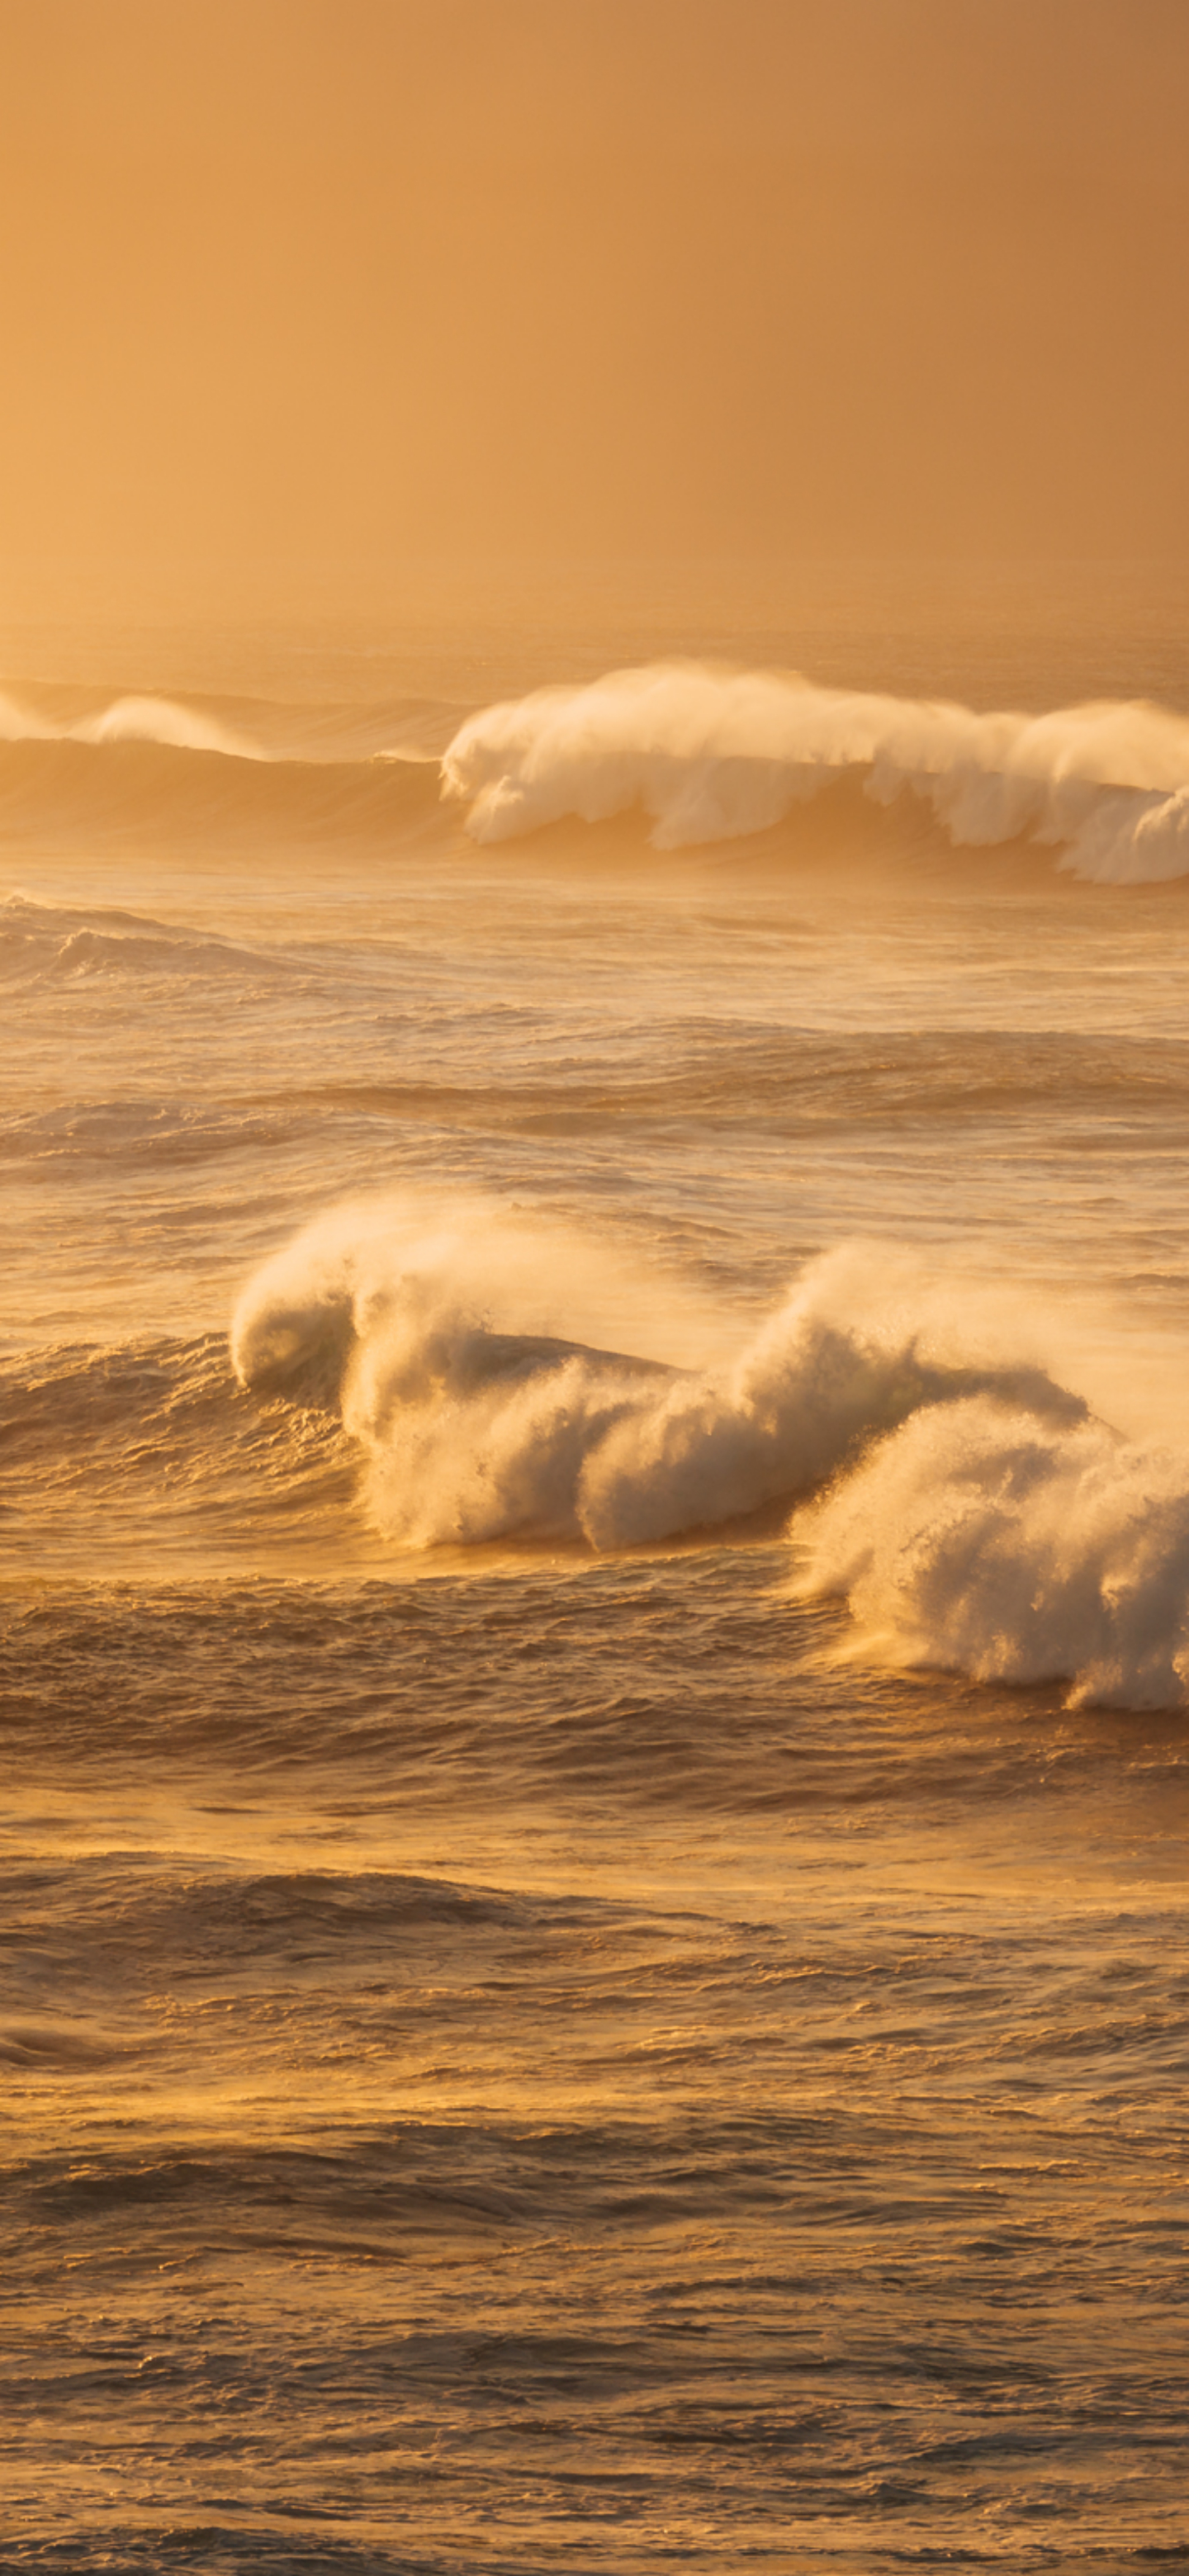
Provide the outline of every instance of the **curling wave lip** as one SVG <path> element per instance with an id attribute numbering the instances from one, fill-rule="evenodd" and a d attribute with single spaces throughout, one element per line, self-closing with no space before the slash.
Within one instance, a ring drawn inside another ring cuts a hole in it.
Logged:
<path id="1" fill-rule="evenodd" d="M 516 1300 L 530 1297 L 533 1270 L 555 1268 L 564 1293 L 565 1261 L 544 1231 L 525 1230 L 519 1275 L 510 1261 L 484 1312 L 485 1238 L 481 1220 L 421 1236 L 382 1206 L 331 1211 L 264 1267 L 244 1292 L 232 1326 L 232 1361 L 243 1388 L 336 1408 L 366 1459 L 367 1498 L 375 1524 L 405 1545 L 475 1544 L 516 1535 L 583 1541 L 599 1550 L 639 1546 L 722 1525 L 810 1494 L 916 1412 L 977 1394 L 1059 1424 L 1084 1421 L 1088 1406 L 1028 1359 L 999 1361 L 931 1347 L 922 1316 L 872 1297 L 865 1248 L 851 1246 L 810 1265 L 781 1307 L 731 1356 L 701 1368 L 679 1368 L 515 1326 Z"/>

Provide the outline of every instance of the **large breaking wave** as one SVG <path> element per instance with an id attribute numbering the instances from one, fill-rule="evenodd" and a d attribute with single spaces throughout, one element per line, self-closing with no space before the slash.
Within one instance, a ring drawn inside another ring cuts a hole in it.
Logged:
<path id="1" fill-rule="evenodd" d="M 792 1509 L 801 1590 L 849 1598 L 865 1649 L 898 1665 L 958 1668 L 986 1681 L 1067 1681 L 1073 1699 L 1159 1707 L 1189 1700 L 1189 1456 L 1144 1446 L 1113 1431 L 1027 1340 L 1013 1303 L 940 1291 L 917 1256 L 852 1243 L 811 1264 L 760 1328 L 702 1360 L 654 1355 L 665 1321 L 665 1291 L 634 1318 L 632 1352 L 585 1339 L 614 1286 L 613 1267 L 577 1239 L 471 1208 L 434 1215 L 421 1207 L 344 1208 L 311 1226 L 251 1281 L 233 1322 L 232 1353 L 240 1383 L 260 1396 L 334 1407 L 360 1447 L 372 1522 L 403 1547 L 465 1546 L 518 1538 L 620 1550 L 722 1529 L 765 1511 Z"/>
<path id="2" fill-rule="evenodd" d="M 313 1225 L 251 1282 L 233 1322 L 232 1355 L 240 1382 L 256 1391 L 336 1403 L 367 1456 L 369 1504 L 378 1522 L 405 1545 L 472 1544 L 516 1535 L 585 1541 L 598 1549 L 640 1545 L 737 1520 L 816 1490 L 858 1449 L 923 1406 L 982 1390 L 1063 1420 L 1081 1418 L 1086 1408 L 1035 1365 L 952 1359 L 900 1303 L 872 1312 L 861 1249 L 815 1265 L 758 1331 L 699 1365 L 654 1355 L 665 1311 L 631 1319 L 633 1353 L 587 1340 L 602 1305 L 591 1246 L 538 1226 L 512 1226 L 479 1209 L 428 1225 L 415 1209 L 348 1209 Z M 585 1274 L 589 1302 L 576 1312 L 575 1280 Z"/>
<path id="3" fill-rule="evenodd" d="M 396 853 L 414 828 L 432 827 L 438 799 L 466 806 L 465 828 L 476 843 L 497 846 L 569 818 L 590 824 L 639 815 L 654 847 L 668 852 L 748 839 L 781 825 L 828 784 L 846 781 L 867 800 L 851 817 L 907 798 L 950 848 L 984 849 L 1027 840 L 1055 851 L 1057 866 L 1098 884 L 1155 883 L 1189 875 L 1189 719 L 1150 704 L 1102 702 L 1031 716 L 818 687 L 789 674 L 722 670 L 687 664 L 615 672 L 585 686 L 548 688 L 470 715 L 440 752 L 453 718 L 444 706 L 393 713 L 387 733 L 372 709 L 362 752 L 333 710 L 271 709 L 271 743 L 218 710 L 161 697 L 128 694 L 89 714 L 58 721 L 0 693 L 0 815 L 10 830 L 170 827 L 217 835 L 379 842 Z M 897 835 L 883 835 L 878 855 L 894 863 Z"/>
<path id="4" fill-rule="evenodd" d="M 871 800 L 886 805 L 908 790 L 925 803 L 955 845 L 986 847 L 1025 837 L 1060 848 L 1060 864 L 1084 878 L 1104 882 L 1152 882 L 1189 873 L 1189 720 L 1144 703 L 1092 703 L 1044 715 L 976 714 L 964 707 L 816 687 L 792 675 L 660 665 L 611 674 L 588 686 L 547 689 L 489 708 L 462 725 L 443 761 L 444 791 L 468 804 L 467 828 L 478 841 L 497 842 L 573 815 L 591 823 L 637 807 L 651 820 L 653 846 L 674 850 L 768 831 L 831 779 L 857 772 Z"/>

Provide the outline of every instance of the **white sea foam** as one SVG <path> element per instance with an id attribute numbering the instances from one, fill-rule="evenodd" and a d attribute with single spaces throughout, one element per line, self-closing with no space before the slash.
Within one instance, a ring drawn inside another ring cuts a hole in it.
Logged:
<path id="1" fill-rule="evenodd" d="M 486 709 L 463 725 L 443 758 L 443 792 L 468 803 L 467 829 L 480 842 L 497 842 L 571 815 L 593 823 L 635 807 L 651 818 L 653 845 L 672 850 L 763 832 L 843 771 L 862 772 L 867 795 L 885 806 L 907 789 L 926 802 L 956 845 L 990 846 L 1023 836 L 1062 848 L 1061 865 L 1090 880 L 1145 883 L 1189 872 L 1189 720 L 1147 704 L 1102 702 L 1037 716 L 975 713 L 958 705 L 818 688 L 793 675 L 660 665 L 611 674 L 588 686 L 545 689 Z"/>
<path id="2" fill-rule="evenodd" d="M 802 1589 L 846 1595 L 864 1648 L 900 1665 L 961 1670 L 983 1681 L 1068 1681 L 1070 1702 L 1160 1707 L 1189 1700 L 1189 1456 L 1128 1442 L 1097 1420 L 1063 1425 L 983 1398 L 931 1408 L 905 1424 L 796 1526 L 809 1555 Z"/>
<path id="3" fill-rule="evenodd" d="M 711 1321 L 662 1279 L 626 1284 L 613 1258 L 556 1229 L 505 1220 L 482 1203 L 446 1208 L 406 1201 L 342 1208 L 307 1229 L 249 1283 L 233 1323 L 233 1357 L 240 1383 L 262 1395 L 335 1403 L 362 1452 L 366 1501 L 377 1528 L 418 1549 L 531 1535 L 615 1550 L 723 1525 L 785 1500 L 794 1506 L 800 1592 L 842 1594 L 852 1604 L 858 1649 L 900 1665 L 960 1669 L 983 1681 L 1067 1681 L 1074 1700 L 1160 1707 L 1189 1699 L 1189 1456 L 1112 1430 L 1086 1399 L 1097 1391 L 1092 1343 L 1068 1317 L 1068 1369 L 1051 1362 L 1052 1322 L 1022 1317 L 1018 1296 L 894 1248 L 851 1243 L 810 1265 L 760 1330 L 696 1357 Z M 610 1319 L 648 1341 L 646 1359 L 568 1336 L 605 1331 Z M 658 1353 L 667 1322 L 682 1365 Z"/>
<path id="4" fill-rule="evenodd" d="M 526 1532 L 622 1548 L 737 1519 L 769 1504 L 811 1493 L 857 1453 L 918 1410 L 982 1391 L 1060 1422 L 1083 1419 L 1087 1407 L 1030 1354 L 1008 1350 L 969 1301 L 961 1345 L 916 1262 L 856 1244 L 812 1265 L 762 1328 L 696 1364 L 674 1291 L 658 1281 L 631 1317 L 612 1263 L 544 1229 L 510 1227 L 481 1210 L 449 1215 L 427 1228 L 425 1211 L 345 1210 L 309 1229 L 250 1283 L 235 1318 L 231 1347 L 240 1382 L 259 1391 L 336 1401 L 366 1457 L 368 1497 L 376 1521 L 407 1545 L 468 1543 Z M 607 1328 L 629 1325 L 634 1353 L 606 1348 Z M 587 1304 L 576 1308 L 574 1278 L 583 1277 Z"/>

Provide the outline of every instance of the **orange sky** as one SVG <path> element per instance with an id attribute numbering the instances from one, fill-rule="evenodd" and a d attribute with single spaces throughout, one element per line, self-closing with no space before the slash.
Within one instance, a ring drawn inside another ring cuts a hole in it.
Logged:
<path id="1" fill-rule="evenodd" d="M 1189 0 L 0 0 L 0 223 L 3 227 L 5 394 L 0 410 L 0 556 L 162 560 L 176 557 L 660 553 L 1189 554 L 1187 258 L 1189 254 Z"/>

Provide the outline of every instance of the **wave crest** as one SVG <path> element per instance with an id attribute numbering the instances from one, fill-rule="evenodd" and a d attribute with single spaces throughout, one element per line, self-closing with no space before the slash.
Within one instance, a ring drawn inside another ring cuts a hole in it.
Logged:
<path id="1" fill-rule="evenodd" d="M 376 1212 L 347 1211 L 311 1227 L 250 1283 L 234 1320 L 231 1351 L 240 1383 L 261 1393 L 335 1405 L 365 1455 L 368 1505 L 379 1526 L 406 1545 L 468 1544 L 517 1536 L 581 1541 L 601 1550 L 637 1546 L 732 1522 L 808 1494 L 915 1412 L 979 1392 L 1063 1423 L 1083 1419 L 1087 1408 L 1036 1364 L 954 1353 L 912 1297 L 890 1297 L 888 1253 L 854 1245 L 811 1265 L 778 1311 L 736 1351 L 701 1366 L 679 1365 L 554 1334 L 522 1310 L 535 1280 L 552 1268 L 560 1286 L 574 1273 L 574 1245 L 476 1218 L 425 1234 Z"/>
<path id="2" fill-rule="evenodd" d="M 776 1509 L 798 1554 L 797 1593 L 845 1597 L 855 1619 L 855 1650 L 900 1667 L 959 1670 L 984 1683 L 1067 1683 L 1069 1703 L 1161 1708 L 1189 1704 L 1189 1456 L 1121 1435 L 1025 1345 L 1018 1301 L 886 1245 L 848 1244 L 810 1264 L 760 1329 L 705 1358 L 660 1359 L 555 1332 L 551 1301 L 571 1294 L 589 1250 L 597 1304 L 615 1283 L 596 1252 L 547 1227 L 508 1222 L 484 1206 L 439 1210 L 393 1204 L 337 1210 L 308 1229 L 249 1282 L 234 1321 L 231 1347 L 239 1383 L 262 1397 L 331 1409 L 355 1442 L 372 1525 L 404 1547 L 559 1541 L 608 1552 L 714 1533 Z M 669 1287 L 659 1280 L 639 1335 L 660 1324 Z M 1075 1376 L 1091 1366 L 1090 1347 L 1073 1341 Z M 572 1319 L 585 1332 L 596 1322 L 591 1306 Z"/>
<path id="3" fill-rule="evenodd" d="M 64 724 L 26 709 L 8 695 L 0 694 L 0 741 L 68 741 L 96 745 L 114 742 L 151 743 L 173 748 L 220 753 L 227 757 L 264 761 L 271 755 L 244 733 L 202 711 L 168 698 L 146 695 L 123 695 L 96 714 Z"/>
<path id="4" fill-rule="evenodd" d="M 672 851 L 767 831 L 835 776 L 862 772 L 867 795 L 884 806 L 909 790 L 930 808 L 955 845 L 988 847 L 1025 836 L 1064 849 L 1061 865 L 1094 882 L 1152 882 L 1189 872 L 1189 720 L 1145 703 L 1092 703 L 1038 716 L 975 713 L 963 706 L 820 688 L 792 675 L 671 664 L 613 673 L 589 685 L 546 689 L 488 708 L 462 725 L 443 758 L 443 792 L 468 804 L 467 829 L 478 842 L 497 843 L 572 815 L 593 824 L 635 807 L 651 819 L 653 846 Z"/>
<path id="5" fill-rule="evenodd" d="M 1070 1682 L 1069 1703 L 1159 1708 L 1189 1700 L 1189 1459 L 1124 1440 L 1097 1420 L 1065 1425 L 976 1399 L 920 1413 L 797 1525 L 810 1553 L 803 1591 L 845 1595 L 868 1649 L 901 1666 L 959 1670 L 983 1682 Z"/>

